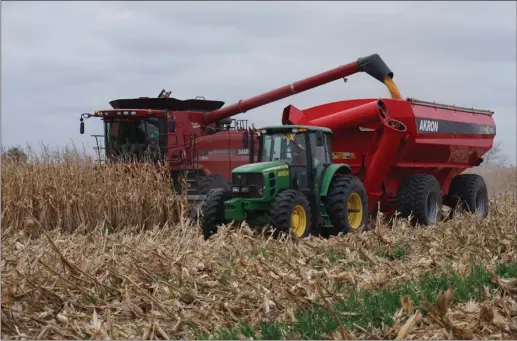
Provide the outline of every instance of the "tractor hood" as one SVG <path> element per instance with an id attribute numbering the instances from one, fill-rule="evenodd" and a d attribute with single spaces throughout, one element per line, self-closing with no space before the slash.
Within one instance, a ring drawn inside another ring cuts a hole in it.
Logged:
<path id="1" fill-rule="evenodd" d="M 281 169 L 287 169 L 289 165 L 285 162 L 281 161 L 275 161 L 271 162 L 264 162 L 258 163 L 248 164 L 235 168 L 231 173 L 261 173 Z"/>

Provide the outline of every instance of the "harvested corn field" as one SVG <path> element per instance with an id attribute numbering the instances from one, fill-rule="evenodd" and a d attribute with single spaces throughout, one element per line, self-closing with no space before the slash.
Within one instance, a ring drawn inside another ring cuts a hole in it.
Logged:
<path id="1" fill-rule="evenodd" d="M 2 339 L 374 339 L 517 339 L 517 313 L 516 212 L 515 169 L 500 170 L 493 174 L 497 182 L 490 204 L 490 215 L 484 222 L 467 215 L 426 228 L 412 227 L 402 220 L 389 223 L 373 221 L 368 231 L 327 239 L 311 237 L 300 241 L 270 239 L 244 226 L 223 229 L 208 241 L 204 241 L 197 226 L 187 226 L 184 202 L 170 193 L 167 182 L 150 171 L 141 170 L 128 173 L 122 168 L 95 171 L 92 163 L 76 154 L 66 154 L 57 158 L 39 157 L 26 164 L 2 161 Z M 508 188 L 499 179 L 507 177 Z M 489 187 L 493 177 L 486 176 Z"/>

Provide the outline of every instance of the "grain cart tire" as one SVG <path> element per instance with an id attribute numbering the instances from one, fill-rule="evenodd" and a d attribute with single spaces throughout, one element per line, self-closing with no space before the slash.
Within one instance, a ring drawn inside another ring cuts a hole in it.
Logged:
<path id="1" fill-rule="evenodd" d="M 326 199 L 327 211 L 333 227 L 329 229 L 325 229 L 324 236 L 335 235 L 341 233 L 346 234 L 351 231 L 355 231 L 366 224 L 369 218 L 368 199 L 363 183 L 360 179 L 352 175 L 336 176 L 332 181 Z"/>
<path id="2" fill-rule="evenodd" d="M 226 179 L 222 175 L 216 174 L 211 174 L 206 176 L 200 176 L 200 179 L 198 183 L 197 193 L 200 195 L 207 195 L 212 189 L 221 188 L 230 191 L 231 189 L 230 185 Z M 199 209 L 202 203 L 200 204 L 191 204 L 189 212 L 189 217 L 192 222 L 196 222 L 199 218 Z"/>
<path id="3" fill-rule="evenodd" d="M 201 205 L 201 213 L 200 224 L 203 234 L 205 240 L 207 240 L 213 235 L 217 233 L 218 227 L 220 225 L 224 222 L 224 202 L 230 198 L 230 192 L 224 189 L 218 188 L 210 191 L 204 201 Z"/>
<path id="4" fill-rule="evenodd" d="M 281 234 L 290 234 L 297 238 L 304 238 L 310 235 L 312 224 L 312 219 L 310 203 L 304 194 L 296 190 L 289 189 L 281 192 L 277 195 L 271 205 L 269 213 L 270 223 L 274 230 L 273 236 L 277 237 Z"/>
<path id="5" fill-rule="evenodd" d="M 448 202 L 454 210 L 458 209 L 461 210 L 465 209 L 469 212 L 479 215 L 483 218 L 487 218 L 489 211 L 489 202 L 487 186 L 482 176 L 475 174 L 461 174 L 453 178 L 450 185 L 447 200 Z"/>
<path id="6" fill-rule="evenodd" d="M 401 217 L 407 218 L 411 215 L 413 216 L 412 223 L 416 224 L 429 225 L 434 224 L 439 220 L 443 197 L 440 185 L 434 176 L 426 174 L 412 174 L 403 178 L 400 184 L 397 192 L 396 205 Z"/>

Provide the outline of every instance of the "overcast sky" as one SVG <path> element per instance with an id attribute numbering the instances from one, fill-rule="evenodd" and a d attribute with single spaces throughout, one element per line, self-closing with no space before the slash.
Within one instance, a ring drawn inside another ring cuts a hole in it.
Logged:
<path id="1" fill-rule="evenodd" d="M 497 137 L 512 163 L 516 158 L 516 2 L 486 2 L 249 2 L 2 2 L 2 53 L 2 144 L 7 145 L 43 144 L 63 146 L 72 142 L 93 147 L 92 134 L 102 133 L 102 124 L 96 119 L 86 120 L 86 135 L 79 135 L 79 113 L 110 107 L 108 102 L 113 99 L 143 96 L 156 97 L 162 88 L 172 91 L 172 97 L 184 99 L 202 96 L 231 103 L 374 53 L 379 53 L 395 73 L 395 79 L 403 96 L 495 110 Z M 338 81 L 240 115 L 259 126 L 280 123 L 282 109 L 289 104 L 302 108 L 327 102 L 358 97 L 390 97 L 383 85 L 363 74 L 357 74 L 346 83 Z"/>

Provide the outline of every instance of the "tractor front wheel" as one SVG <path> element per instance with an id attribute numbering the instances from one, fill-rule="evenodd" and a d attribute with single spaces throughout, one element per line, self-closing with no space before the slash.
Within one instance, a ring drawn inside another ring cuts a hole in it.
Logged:
<path id="1" fill-rule="evenodd" d="M 212 235 L 217 234 L 218 226 L 224 223 L 224 202 L 230 198 L 230 192 L 226 190 L 221 188 L 217 188 L 210 191 L 201 206 L 201 213 L 200 224 L 203 234 L 205 240 L 208 240 Z"/>
<path id="2" fill-rule="evenodd" d="M 230 191 L 231 188 L 229 183 L 222 175 L 218 174 L 212 174 L 205 176 L 200 176 L 197 185 L 197 195 L 206 195 L 211 191 L 209 190 L 220 188 L 225 190 Z M 202 204 L 190 204 L 189 217 L 192 222 L 196 222 L 199 218 L 198 208 Z"/>
<path id="3" fill-rule="evenodd" d="M 274 230 L 274 235 L 277 236 L 282 233 L 288 234 L 290 233 L 298 238 L 303 238 L 310 235 L 312 224 L 312 219 L 310 203 L 304 194 L 299 191 L 290 189 L 281 192 L 277 195 L 272 204 L 269 212 L 270 222 Z"/>
<path id="4" fill-rule="evenodd" d="M 361 180 L 355 176 L 351 175 L 342 175 L 334 178 L 327 195 L 326 201 L 327 211 L 333 227 L 324 230 L 326 236 L 332 235 L 336 235 L 340 233 L 346 234 L 351 231 L 355 231 L 366 224 L 369 216 L 368 200 L 365 188 Z"/>

